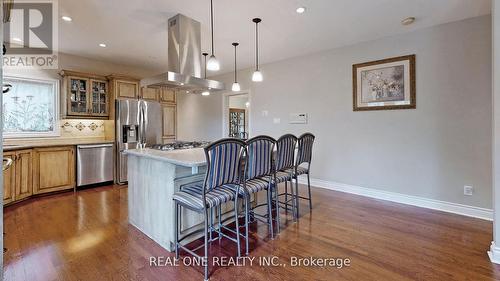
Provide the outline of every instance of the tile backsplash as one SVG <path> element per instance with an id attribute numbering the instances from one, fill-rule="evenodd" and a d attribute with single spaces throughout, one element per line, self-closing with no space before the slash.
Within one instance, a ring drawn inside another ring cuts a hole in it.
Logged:
<path id="1" fill-rule="evenodd" d="M 62 119 L 59 124 L 60 128 L 61 138 L 72 138 L 79 137 L 77 138 L 88 137 L 93 137 L 91 138 L 100 137 L 105 138 L 105 122 L 107 122 L 103 120 L 71 119 Z"/>

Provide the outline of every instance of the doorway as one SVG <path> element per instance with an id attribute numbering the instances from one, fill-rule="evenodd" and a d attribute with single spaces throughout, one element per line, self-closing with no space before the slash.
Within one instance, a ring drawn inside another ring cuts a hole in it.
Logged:
<path id="1" fill-rule="evenodd" d="M 231 137 L 245 140 L 249 138 L 250 130 L 250 97 L 249 93 L 243 92 L 241 93 L 234 93 L 236 94 L 229 93 L 224 95 L 223 116 L 223 137 Z"/>

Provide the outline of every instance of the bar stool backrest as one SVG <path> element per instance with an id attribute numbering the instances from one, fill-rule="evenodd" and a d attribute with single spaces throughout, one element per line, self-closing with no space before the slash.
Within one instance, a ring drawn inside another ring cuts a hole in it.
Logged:
<path id="1" fill-rule="evenodd" d="M 277 147 L 276 156 L 276 170 L 278 171 L 286 169 L 294 168 L 294 157 L 295 149 L 297 141 L 297 137 L 291 134 L 286 134 L 279 138 L 276 143 Z"/>
<path id="2" fill-rule="evenodd" d="M 260 177 L 267 176 L 271 175 L 273 171 L 272 164 L 272 160 L 274 147 L 277 141 L 271 137 L 267 136 L 257 136 L 246 141 L 247 145 L 247 160 L 246 179 L 248 180 Z"/>
<path id="3" fill-rule="evenodd" d="M 207 163 L 207 169 L 204 186 L 205 192 L 209 191 L 227 184 L 237 184 L 239 185 L 242 180 L 240 176 L 244 163 L 242 161 L 245 154 L 246 156 L 246 142 L 232 138 L 225 138 L 211 144 L 204 149 Z"/>
<path id="4" fill-rule="evenodd" d="M 296 164 L 297 166 L 303 163 L 307 163 L 310 164 L 312 156 L 312 150 L 315 137 L 313 134 L 309 133 L 305 133 L 299 137 L 298 140 L 298 149 L 297 153 Z"/>

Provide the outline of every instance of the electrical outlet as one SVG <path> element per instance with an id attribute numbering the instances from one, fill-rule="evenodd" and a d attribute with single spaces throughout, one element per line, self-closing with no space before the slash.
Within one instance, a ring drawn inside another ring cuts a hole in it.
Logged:
<path id="1" fill-rule="evenodd" d="M 472 187 L 474 186 L 464 186 L 464 195 L 471 196 L 473 195 L 474 188 Z"/>

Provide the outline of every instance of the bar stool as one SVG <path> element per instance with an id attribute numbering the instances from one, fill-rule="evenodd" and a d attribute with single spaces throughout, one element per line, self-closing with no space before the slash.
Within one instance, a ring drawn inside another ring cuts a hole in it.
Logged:
<path id="1" fill-rule="evenodd" d="M 175 258 L 179 259 L 179 248 L 184 250 L 195 257 L 202 258 L 194 252 L 204 246 L 204 258 L 206 262 L 204 266 L 204 278 L 208 281 L 208 238 L 209 210 L 219 207 L 224 203 L 232 201 L 234 202 L 235 231 L 236 239 L 222 233 L 220 227 L 217 231 L 220 239 L 222 235 L 237 244 L 238 257 L 241 257 L 238 212 L 238 195 L 241 189 L 245 189 L 245 181 L 241 180 L 242 160 L 246 152 L 246 146 L 245 142 L 235 139 L 222 139 L 208 146 L 204 149 L 207 163 L 207 170 L 204 182 L 185 186 L 173 195 L 173 199 L 175 203 Z M 204 244 L 194 249 L 189 249 L 179 242 L 200 231 L 192 232 L 179 239 L 179 215 L 182 207 L 204 215 Z M 221 225 L 221 218 L 219 215 L 219 225 Z M 234 188 L 229 188 L 225 185 L 230 185 Z M 210 233 L 212 230 L 212 221 L 211 226 Z"/>
<path id="2" fill-rule="evenodd" d="M 309 207 L 312 211 L 312 203 L 310 181 L 310 170 L 312 154 L 312 150 L 315 138 L 314 134 L 308 133 L 303 133 L 298 139 L 298 146 L 295 166 L 287 171 L 292 174 L 293 179 L 295 179 L 296 195 L 296 204 L 297 217 L 299 213 L 299 199 L 304 199 L 309 201 Z M 308 198 L 300 196 L 298 192 L 298 176 L 303 175 L 307 175 Z M 306 164 L 306 167 L 302 166 L 302 164 Z"/>
<path id="3" fill-rule="evenodd" d="M 277 184 L 284 182 L 285 184 L 285 192 L 281 194 L 277 194 L 277 196 L 284 196 L 286 201 L 279 201 L 279 203 L 285 206 L 285 210 L 289 211 L 289 203 L 291 200 L 293 218 L 295 222 L 299 216 L 296 213 L 296 207 L 295 205 L 296 201 L 293 189 L 292 176 L 293 178 L 293 170 L 295 166 L 294 161 L 296 144 L 297 142 L 297 137 L 291 134 L 287 134 L 282 136 L 277 140 L 276 144 L 277 150 L 276 149 L 275 166 L 275 172 L 276 192 L 278 192 Z M 291 193 L 288 193 L 288 182 L 290 183 Z M 291 199 L 289 201 L 288 196 L 291 195 Z"/>
<path id="4" fill-rule="evenodd" d="M 268 136 L 257 136 L 246 141 L 247 149 L 246 165 L 244 174 L 245 182 L 245 188 L 240 189 L 240 195 L 245 201 L 245 236 L 246 256 L 249 252 L 249 247 L 248 243 L 249 239 L 248 232 L 249 217 L 251 214 L 253 219 L 261 221 L 268 224 L 271 238 L 274 238 L 273 220 L 272 211 L 272 178 L 274 178 L 274 171 L 272 165 L 272 156 L 276 140 Z M 250 208 L 250 200 L 252 195 L 264 190 L 268 193 L 266 203 Z M 261 215 L 254 212 L 255 208 L 267 206 L 267 215 Z M 278 231 L 279 233 L 279 216 L 277 218 Z M 276 209 L 276 215 L 279 215 L 279 209 Z M 230 188 L 235 189 L 230 185 L 226 185 Z M 275 199 L 277 204 L 277 196 Z"/>

